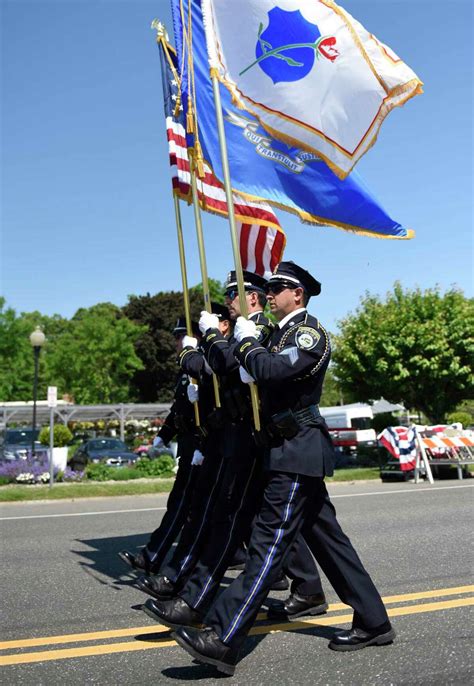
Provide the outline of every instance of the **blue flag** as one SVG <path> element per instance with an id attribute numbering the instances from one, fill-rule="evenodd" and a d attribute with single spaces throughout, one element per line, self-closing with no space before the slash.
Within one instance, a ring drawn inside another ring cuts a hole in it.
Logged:
<path id="1" fill-rule="evenodd" d="M 251 114 L 234 106 L 229 91 L 220 84 L 220 89 L 233 190 L 250 199 L 267 201 L 275 207 L 297 214 L 305 223 L 331 226 L 374 237 L 405 239 L 413 237 L 413 231 L 406 229 L 388 215 L 368 189 L 359 175 L 353 172 L 344 180 L 339 179 L 317 155 L 287 145 L 271 137 Z M 204 156 L 218 178 L 222 180 L 223 174 L 216 123 L 214 102 L 201 8 L 201 0 L 191 0 L 192 12 L 192 47 L 194 86 L 200 140 Z M 187 3 L 171 0 L 172 4 L 175 38 L 182 79 L 183 98 L 188 96 L 188 50 L 187 43 L 183 54 L 183 35 L 188 35 Z"/>

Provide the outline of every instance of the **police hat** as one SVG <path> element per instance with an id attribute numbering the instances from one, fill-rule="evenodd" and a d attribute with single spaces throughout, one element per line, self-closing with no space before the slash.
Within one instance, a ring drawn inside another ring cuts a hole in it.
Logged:
<path id="1" fill-rule="evenodd" d="M 321 290 L 321 283 L 314 278 L 309 272 L 291 261 L 282 261 L 277 267 L 267 283 L 267 289 L 273 285 L 284 285 L 291 288 L 302 287 L 308 296 L 315 296 L 320 294 Z"/>
<path id="2" fill-rule="evenodd" d="M 176 324 L 172 332 L 174 336 L 183 334 L 183 335 L 187 334 L 186 317 L 182 316 L 177 319 Z M 192 332 L 194 336 L 201 336 L 200 330 L 197 322 L 193 321 L 192 320 L 191 325 Z"/>
<path id="3" fill-rule="evenodd" d="M 267 281 L 265 278 L 253 272 L 243 270 L 244 287 L 246 291 L 251 291 L 264 292 L 264 288 Z M 226 290 L 236 288 L 238 287 L 235 269 L 229 272 L 225 285 Z"/>
<path id="4" fill-rule="evenodd" d="M 230 321 L 230 314 L 228 309 L 225 305 L 215 302 L 211 302 L 211 309 L 212 313 L 218 316 L 221 321 L 228 320 Z"/>

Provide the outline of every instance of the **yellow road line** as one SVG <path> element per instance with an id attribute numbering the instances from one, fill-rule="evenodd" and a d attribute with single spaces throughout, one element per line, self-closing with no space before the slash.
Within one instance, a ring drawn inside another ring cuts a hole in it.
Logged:
<path id="1" fill-rule="evenodd" d="M 51 645 L 89 641 L 132 636 L 138 634 L 165 633 L 170 630 L 162 625 L 150 625 L 116 630 L 110 630 L 87 633 L 83 633 L 34 638 L 8 641 L 0 643 L 0 650 Z"/>
<path id="2" fill-rule="evenodd" d="M 428 591 L 404 594 L 383 597 L 383 601 L 385 605 L 396 603 L 432 598 L 471 593 L 474 593 L 474 585 L 469 585 L 467 586 L 455 587 Z M 341 610 L 345 610 L 350 607 L 342 602 L 330 604 L 328 608 L 328 612 L 333 612 Z M 266 613 L 259 613 L 257 619 L 266 619 Z"/>
<path id="3" fill-rule="evenodd" d="M 33 647 L 90 641 L 112 638 L 120 638 L 139 634 L 166 633 L 168 628 L 158 624 L 130 628 L 92 632 L 23 639 L 0 642 L 0 650 L 16 649 Z M 383 597 L 384 604 L 389 604 L 401 602 L 469 593 L 474 592 L 474 584 L 465 586 L 437 589 L 428 591 Z M 342 603 L 329 604 L 328 612 L 345 610 L 349 607 Z M 265 611 L 257 616 L 257 620 L 266 619 L 267 615 Z"/>
<path id="4" fill-rule="evenodd" d="M 275 625 L 264 625 L 253 628 L 250 633 L 257 634 L 296 630 L 308 627 L 308 625 L 318 625 L 329 626 L 352 622 L 352 612 L 349 614 L 329 617 L 309 618 L 305 620 L 283 623 Z M 474 605 L 474 597 L 460 599 L 393 608 L 386 610 L 390 617 L 418 614 Z"/>
<path id="5" fill-rule="evenodd" d="M 168 647 L 175 645 L 175 641 L 163 639 L 157 642 L 135 641 L 81 647 L 2 656 L 0 658 L 0 666 L 31 663 L 72 658 L 143 650 Z M 329 617 L 323 617 L 304 621 L 254 627 L 249 634 L 253 635 L 267 633 L 287 631 L 294 631 L 305 628 L 311 625 L 338 625 L 352 621 L 352 614 Z M 390 617 L 426 613 L 474 605 L 474 598 L 463 598 L 432 603 L 393 608 L 388 611 Z"/>
<path id="6" fill-rule="evenodd" d="M 175 641 L 170 639 L 161 643 L 149 642 L 126 642 L 55 650 L 3 656 L 0 657 L 0 666 L 31 663 L 62 659 L 126 652 L 133 651 L 137 651 L 171 646 L 175 645 Z"/>

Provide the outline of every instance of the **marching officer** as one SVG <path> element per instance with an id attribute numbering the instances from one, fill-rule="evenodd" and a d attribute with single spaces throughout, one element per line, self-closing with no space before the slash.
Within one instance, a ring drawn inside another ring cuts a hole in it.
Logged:
<path id="1" fill-rule="evenodd" d="M 188 397 L 189 385 L 189 376 L 180 370 L 177 377 L 173 402 L 169 412 L 154 441 L 154 448 L 166 446 L 177 435 L 177 454 L 179 458 L 177 474 L 167 502 L 167 509 L 159 527 L 152 533 L 146 546 L 136 553 L 125 550 L 119 553 L 120 558 L 133 569 L 143 571 L 148 574 L 158 571 L 170 547 L 176 538 L 184 522 L 198 471 L 195 466 L 199 463 L 199 457 L 195 453 L 200 446 L 200 438 L 196 429 L 194 409 Z M 186 334 L 186 322 L 184 317 L 179 317 L 172 332 L 176 342 L 176 352 L 181 352 Z M 200 337 L 200 332 L 197 322 L 191 322 L 194 335 Z M 206 394 L 202 394 L 201 410 L 205 411 Z M 206 403 L 209 404 L 209 396 Z"/>
<path id="2" fill-rule="evenodd" d="M 222 672 L 233 675 L 240 649 L 272 582 L 279 574 L 291 545 L 300 532 L 342 601 L 354 609 L 352 629 L 338 632 L 328 645 L 335 650 L 357 650 L 370 645 L 386 645 L 396 637 L 379 594 L 348 538 L 341 529 L 324 483 L 324 477 L 333 474 L 333 447 L 324 421 L 318 408 L 324 377 L 330 358 L 330 344 L 328 334 L 318 320 L 307 312 L 306 307 L 309 297 L 320 294 L 321 284 L 305 270 L 292 262 L 281 262 L 266 287 L 269 306 L 279 323 L 267 349 L 259 343 L 253 322 L 240 317 L 233 332 L 238 343 L 235 354 L 244 370 L 244 378 L 252 377 L 259 385 L 265 422 L 269 433 L 269 446 L 264 457 L 267 474 L 263 501 L 252 531 L 245 570 L 217 599 L 206 615 L 206 629 L 179 628 L 175 634 L 177 642 L 198 661 L 214 665 Z"/>
<path id="3" fill-rule="evenodd" d="M 240 380 L 239 366 L 233 354 L 235 342 L 224 339 L 217 330 L 214 317 L 203 311 L 199 325 L 202 332 L 210 331 L 201 342 L 211 368 L 219 374 L 223 407 L 227 414 L 226 426 L 227 450 L 224 466 L 225 472 L 213 513 L 207 540 L 195 564 L 194 570 L 174 599 L 159 598 L 146 602 L 145 613 L 172 627 L 200 625 L 219 587 L 220 582 L 239 543 L 250 527 L 263 491 L 263 467 L 260 448 L 255 442 L 252 430 L 251 412 L 248 389 Z M 325 613 L 327 606 L 319 575 L 313 558 L 303 540 L 295 541 L 287 571 L 292 579 L 292 595 L 282 607 L 271 608 L 282 619 L 304 615 Z M 244 271 L 244 282 L 249 316 L 260 343 L 264 346 L 274 328 L 262 312 L 267 299 L 264 290 L 266 280 L 255 273 Z M 226 301 L 231 317 L 239 317 L 240 311 L 235 272 L 231 272 L 226 285 Z M 184 349 L 180 356 L 182 368 L 190 372 L 192 362 L 197 359 L 197 351 Z M 273 589 L 278 579 L 273 579 L 268 590 Z"/>
<path id="4" fill-rule="evenodd" d="M 200 443 L 200 454 L 201 458 L 198 476 L 194 482 L 190 501 L 188 505 L 179 540 L 170 559 L 154 569 L 155 577 L 144 576 L 138 579 L 137 586 L 146 593 L 160 599 L 174 597 L 192 572 L 204 543 L 225 469 L 225 461 L 228 439 L 222 410 L 215 408 L 208 412 L 203 422 L 206 435 Z M 197 346 L 197 338 L 186 337 L 184 341 L 185 345 L 179 354 L 178 360 L 188 359 L 186 366 L 181 365 L 181 372 L 187 377 L 192 376 L 199 381 L 199 390 L 194 399 L 201 398 L 203 391 L 213 394 L 212 371 L 205 361 L 201 348 Z M 228 309 L 223 305 L 212 302 L 212 311 L 216 325 L 224 340 L 231 335 L 233 327 Z"/>

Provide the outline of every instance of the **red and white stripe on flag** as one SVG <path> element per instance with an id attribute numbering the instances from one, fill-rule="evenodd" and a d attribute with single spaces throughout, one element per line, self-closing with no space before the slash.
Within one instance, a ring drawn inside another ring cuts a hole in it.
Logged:
<path id="1" fill-rule="evenodd" d="M 242 264 L 242 268 L 268 277 L 282 259 L 286 241 L 285 234 L 272 208 L 265 202 L 251 200 L 234 193 L 234 213 L 236 217 Z M 168 116 L 166 120 L 173 188 L 176 195 L 191 203 L 191 188 L 190 167 L 184 125 Z M 216 178 L 210 166 L 205 161 L 204 166 L 205 175 L 203 179 L 197 179 L 197 188 L 201 209 L 224 216 L 228 215 L 225 191 L 222 183 Z"/>
<path id="2" fill-rule="evenodd" d="M 256 273 L 267 278 L 269 278 L 281 260 L 285 242 L 283 231 L 271 227 L 255 224 L 239 223 L 237 227 L 239 238 L 241 259 L 243 269 Z"/>

